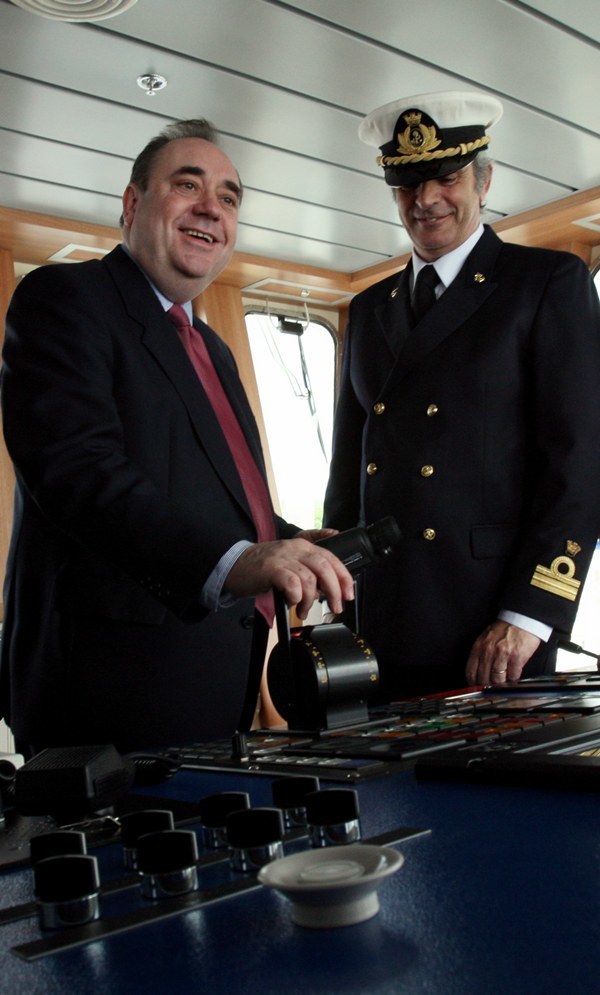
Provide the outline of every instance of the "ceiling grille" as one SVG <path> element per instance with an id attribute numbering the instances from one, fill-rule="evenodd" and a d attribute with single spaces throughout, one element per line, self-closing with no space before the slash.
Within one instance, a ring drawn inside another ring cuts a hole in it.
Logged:
<path id="1" fill-rule="evenodd" d="M 96 21 L 116 16 L 135 4 L 138 0 L 11 0 L 15 5 L 44 17 L 62 21 Z"/>

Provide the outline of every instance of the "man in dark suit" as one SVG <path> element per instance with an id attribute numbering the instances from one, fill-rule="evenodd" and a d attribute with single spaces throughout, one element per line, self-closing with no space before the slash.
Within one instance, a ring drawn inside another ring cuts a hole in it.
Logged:
<path id="1" fill-rule="evenodd" d="M 379 160 L 414 248 L 406 270 L 366 290 L 352 301 L 344 346 L 342 381 L 334 431 L 334 450 L 325 504 L 325 523 L 343 529 L 393 514 L 405 539 L 379 569 L 364 576 L 359 595 L 361 631 L 379 657 L 382 695 L 386 699 L 476 684 L 499 683 L 553 670 L 558 636 L 572 628 L 583 582 L 596 544 L 600 517 L 599 399 L 600 395 L 600 321 L 597 296 L 585 264 L 572 254 L 506 245 L 479 218 L 493 170 L 485 150 L 490 139 L 486 132 L 503 111 L 498 101 L 479 93 L 442 93 L 409 97 L 375 110 L 361 123 L 359 137 L 382 150 Z"/>
<path id="2" fill-rule="evenodd" d="M 229 350 L 210 328 L 192 316 L 191 303 L 226 266 L 234 250 L 242 187 L 237 173 L 206 121 L 172 124 L 139 155 L 123 198 L 123 244 L 100 261 L 39 268 L 19 283 L 8 314 L 2 388 L 5 439 L 17 476 L 14 525 L 7 571 L 1 678 L 1 708 L 18 742 L 27 752 L 51 745 L 109 742 L 124 750 L 224 736 L 249 727 L 257 696 L 275 587 L 303 618 L 320 590 L 339 603 L 353 592 L 353 579 L 336 557 L 313 542 L 322 532 L 304 532 L 274 515 L 267 489 L 258 431 Z M 253 612 L 256 594 L 262 614 Z"/>

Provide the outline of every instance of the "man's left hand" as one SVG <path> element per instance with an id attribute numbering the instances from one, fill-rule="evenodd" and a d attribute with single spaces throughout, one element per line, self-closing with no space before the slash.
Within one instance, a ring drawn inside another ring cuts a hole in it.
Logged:
<path id="1" fill-rule="evenodd" d="M 495 684 L 519 680 L 525 665 L 539 646 L 541 641 L 538 637 L 517 626 L 498 619 L 482 633 L 475 642 L 467 662 L 466 675 L 469 686 Z"/>

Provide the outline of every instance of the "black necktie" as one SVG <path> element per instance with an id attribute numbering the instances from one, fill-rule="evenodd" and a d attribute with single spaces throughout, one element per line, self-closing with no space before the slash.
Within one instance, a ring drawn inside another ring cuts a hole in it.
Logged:
<path id="1" fill-rule="evenodd" d="M 435 288 L 439 282 L 439 278 L 433 265 L 427 265 L 420 270 L 417 277 L 412 299 L 412 310 L 415 322 L 417 325 L 426 312 L 436 302 Z"/>

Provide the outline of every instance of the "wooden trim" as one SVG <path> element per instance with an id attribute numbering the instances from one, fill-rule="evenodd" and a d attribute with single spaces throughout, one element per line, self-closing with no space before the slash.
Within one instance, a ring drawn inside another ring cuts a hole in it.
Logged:
<path id="1" fill-rule="evenodd" d="M 56 253 L 72 243 L 83 248 L 73 250 L 69 258 L 81 258 L 87 254 L 97 256 L 113 248 L 120 240 L 120 229 L 0 207 L 0 248 L 12 251 L 17 266 L 25 268 L 44 264 Z M 574 246 L 578 256 L 589 246 L 593 259 L 600 246 L 600 185 L 493 223 L 493 227 L 502 239 L 520 244 L 554 248 Z M 303 304 L 302 290 L 307 284 L 325 291 L 337 290 L 342 294 L 354 294 L 403 268 L 409 258 L 408 254 L 397 256 L 351 274 L 237 252 L 216 282 L 251 294 L 248 288 L 266 278 L 275 285 L 279 281 L 286 281 L 286 292 L 294 294 L 296 289 L 298 303 Z M 269 291 L 269 299 L 276 300 L 278 293 Z M 389 220 L 393 222 L 393 207 L 391 203 Z M 591 218 L 593 222 L 584 226 L 581 222 Z M 318 301 L 320 307 L 328 302 Z"/>

